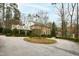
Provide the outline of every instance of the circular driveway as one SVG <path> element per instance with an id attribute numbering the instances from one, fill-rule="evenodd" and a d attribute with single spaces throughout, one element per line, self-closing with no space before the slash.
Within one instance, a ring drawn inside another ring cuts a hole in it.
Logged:
<path id="1" fill-rule="evenodd" d="M 70 56 L 77 55 L 78 57 L 79 53 L 79 44 L 71 41 L 59 39 L 54 39 L 57 40 L 57 43 L 53 44 L 38 44 L 27 42 L 22 39 L 25 37 L 8 37 L 0 35 L 0 55 L 5 56 Z"/>

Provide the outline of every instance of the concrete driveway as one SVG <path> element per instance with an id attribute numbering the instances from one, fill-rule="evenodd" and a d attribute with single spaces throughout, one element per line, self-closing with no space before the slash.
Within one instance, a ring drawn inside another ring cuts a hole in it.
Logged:
<path id="1" fill-rule="evenodd" d="M 71 56 L 76 55 L 74 56 L 79 56 L 79 44 L 71 41 L 59 39 L 54 39 L 57 40 L 57 43 L 53 44 L 45 44 L 47 45 L 43 44 L 40 44 L 30 43 L 23 40 L 24 37 L 8 37 L 0 35 L 0 55 L 5 56 Z"/>

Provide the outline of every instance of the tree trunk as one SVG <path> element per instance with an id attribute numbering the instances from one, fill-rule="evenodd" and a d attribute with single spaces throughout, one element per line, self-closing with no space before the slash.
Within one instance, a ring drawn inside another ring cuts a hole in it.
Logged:
<path id="1" fill-rule="evenodd" d="M 63 26 L 64 22 L 64 6 L 62 2 L 62 13 L 61 17 L 62 23 L 62 37 L 64 37 L 64 24 Z"/>
<path id="2" fill-rule="evenodd" d="M 5 16 L 4 18 L 5 14 L 5 3 L 3 3 L 3 20 L 2 24 L 3 22 L 2 27 L 4 28 L 5 27 L 4 22 Z"/>
<path id="3" fill-rule="evenodd" d="M 70 29 L 70 35 L 72 38 L 72 33 L 73 35 L 72 30 L 72 16 L 71 14 L 71 18 Z"/>
<path id="4" fill-rule="evenodd" d="M 78 2 L 77 4 L 77 29 L 76 34 L 76 38 L 78 38 L 78 33 L 79 35 L 78 30 L 78 15 L 79 17 L 78 12 Z"/>

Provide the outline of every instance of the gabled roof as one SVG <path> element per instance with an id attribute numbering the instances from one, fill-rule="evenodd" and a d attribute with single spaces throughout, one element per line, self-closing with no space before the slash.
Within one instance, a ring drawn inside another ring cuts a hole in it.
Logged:
<path id="1" fill-rule="evenodd" d="M 36 26 L 40 26 L 42 27 L 51 28 L 46 25 L 42 24 L 35 24 L 30 27 Z"/>

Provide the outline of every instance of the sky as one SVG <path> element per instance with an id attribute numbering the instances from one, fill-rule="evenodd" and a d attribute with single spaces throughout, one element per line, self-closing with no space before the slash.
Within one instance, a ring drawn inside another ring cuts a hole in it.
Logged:
<path id="1" fill-rule="evenodd" d="M 38 10 L 42 10 L 48 12 L 49 20 L 51 22 L 55 21 L 53 22 L 57 23 L 59 21 L 58 18 L 58 16 L 56 12 L 57 10 L 54 5 L 51 5 L 51 3 L 18 3 L 18 7 L 21 12 L 22 13 L 26 15 L 26 16 L 30 13 L 34 13 L 40 11 Z"/>

